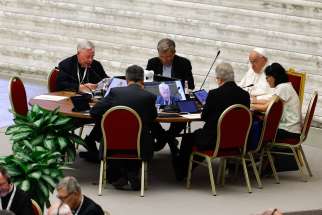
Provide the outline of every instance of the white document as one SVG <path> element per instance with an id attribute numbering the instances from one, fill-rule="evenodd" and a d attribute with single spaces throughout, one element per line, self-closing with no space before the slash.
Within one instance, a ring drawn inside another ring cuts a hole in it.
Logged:
<path id="1" fill-rule="evenodd" d="M 59 101 L 70 98 L 65 96 L 48 95 L 40 95 L 35 97 L 34 98 L 34 99 L 41 100 L 55 101 Z"/>
<path id="2" fill-rule="evenodd" d="M 183 114 L 179 116 L 181 116 L 188 119 L 200 119 L 201 118 L 201 114 L 200 113 L 196 113 L 194 114 Z"/>

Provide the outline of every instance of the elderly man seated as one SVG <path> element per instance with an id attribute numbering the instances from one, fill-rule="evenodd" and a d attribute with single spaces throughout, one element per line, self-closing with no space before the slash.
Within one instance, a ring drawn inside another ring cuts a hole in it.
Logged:
<path id="1" fill-rule="evenodd" d="M 201 116 L 201 118 L 205 123 L 203 128 L 198 129 L 191 134 L 187 134 L 183 137 L 182 142 L 180 149 L 180 155 L 176 163 L 176 176 L 177 180 L 182 180 L 186 175 L 188 167 L 189 159 L 193 146 L 197 147 L 198 149 L 205 150 L 214 149 L 216 142 L 217 135 L 216 133 L 218 120 L 220 116 L 226 109 L 232 105 L 237 104 L 241 104 L 250 107 L 250 97 L 248 93 L 237 85 L 234 80 L 234 72 L 232 66 L 228 63 L 222 63 L 217 66 L 215 71 L 216 81 L 218 85 L 218 88 L 209 91 Z"/>
<path id="2" fill-rule="evenodd" d="M 257 96 L 268 95 L 268 99 L 272 91 L 266 80 L 266 77 L 264 71 L 266 67 L 268 64 L 268 60 L 267 55 L 265 49 L 261 48 L 255 48 L 250 52 L 249 57 L 249 69 L 248 71 L 242 79 L 239 84 L 239 86 L 240 86 L 249 92 L 251 96 Z"/>

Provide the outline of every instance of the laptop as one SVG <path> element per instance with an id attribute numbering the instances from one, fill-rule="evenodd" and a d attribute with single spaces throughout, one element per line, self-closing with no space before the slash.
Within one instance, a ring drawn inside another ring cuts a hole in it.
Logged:
<path id="1" fill-rule="evenodd" d="M 208 95 L 208 93 L 203 89 L 193 92 L 194 95 L 198 102 L 203 105 L 206 103 L 206 99 Z"/>
<path id="2" fill-rule="evenodd" d="M 71 100 L 73 104 L 74 108 L 73 107 L 72 111 L 79 112 L 88 111 L 90 110 L 90 106 L 89 105 L 90 99 L 91 97 L 87 98 L 89 97 L 82 95 L 78 95 L 70 97 Z"/>
<path id="3" fill-rule="evenodd" d="M 182 101 L 177 101 L 177 105 L 180 111 L 180 113 L 196 113 L 201 112 L 198 109 L 197 105 L 196 105 L 195 101 L 191 100 L 180 100 Z"/>

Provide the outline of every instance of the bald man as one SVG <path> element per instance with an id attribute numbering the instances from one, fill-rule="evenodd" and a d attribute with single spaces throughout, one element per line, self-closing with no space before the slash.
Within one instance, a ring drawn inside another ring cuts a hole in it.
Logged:
<path id="1" fill-rule="evenodd" d="M 269 86 L 266 80 L 266 77 L 264 71 L 266 67 L 268 64 L 268 60 L 267 55 L 265 49 L 261 48 L 255 48 L 250 52 L 249 57 L 249 69 L 248 71 L 242 79 L 239 84 L 239 86 L 240 86 L 246 90 L 253 96 L 265 95 L 270 94 L 272 93 L 272 89 Z"/>

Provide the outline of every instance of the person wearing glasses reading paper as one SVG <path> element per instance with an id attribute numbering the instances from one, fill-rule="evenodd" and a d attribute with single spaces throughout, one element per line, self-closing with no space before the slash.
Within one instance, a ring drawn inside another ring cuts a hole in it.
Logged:
<path id="1" fill-rule="evenodd" d="M 95 90 L 97 86 L 97 83 L 103 79 L 108 77 L 105 72 L 102 65 L 99 61 L 94 60 L 95 50 L 94 44 L 91 41 L 83 40 L 78 43 L 77 48 L 77 54 L 65 59 L 59 63 L 58 67 L 59 71 L 56 83 L 56 87 L 58 91 L 67 90 L 67 91 L 86 92 Z"/>

